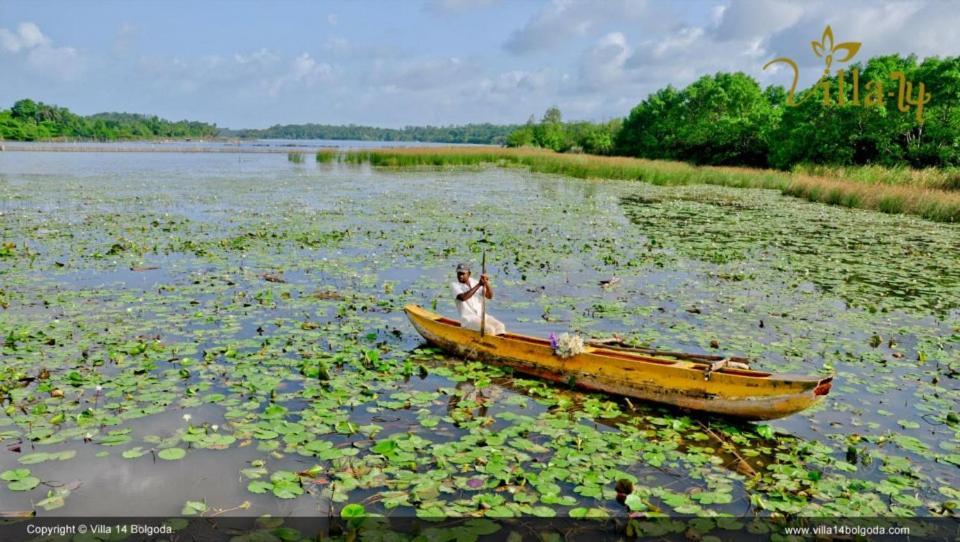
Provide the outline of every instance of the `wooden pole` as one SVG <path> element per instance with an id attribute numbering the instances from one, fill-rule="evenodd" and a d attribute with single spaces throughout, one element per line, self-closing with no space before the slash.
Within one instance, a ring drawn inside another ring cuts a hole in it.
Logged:
<path id="1" fill-rule="evenodd" d="M 480 334 L 481 338 L 483 338 L 485 334 L 485 307 L 486 293 L 486 288 L 484 285 L 483 290 L 481 297 L 481 311 Z M 482 254 L 481 277 L 486 273 L 485 260 L 486 260 L 485 249 Z"/>

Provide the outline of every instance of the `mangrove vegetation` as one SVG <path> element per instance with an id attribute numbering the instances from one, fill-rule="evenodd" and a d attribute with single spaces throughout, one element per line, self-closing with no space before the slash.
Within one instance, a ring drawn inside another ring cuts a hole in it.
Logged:
<path id="1" fill-rule="evenodd" d="M 849 73 L 857 72 L 856 86 L 848 73 L 842 83 L 837 75 L 826 78 L 795 96 L 795 106 L 788 106 L 788 92 L 778 85 L 762 89 L 756 80 L 743 73 L 719 73 L 702 77 L 682 90 L 669 86 L 652 94 L 636 106 L 624 120 L 598 124 L 562 122 L 559 110 L 551 107 L 539 123 L 530 122 L 510 135 L 506 142 L 511 146 L 537 146 L 560 152 L 582 152 L 690 162 L 695 164 L 761 167 L 789 169 L 802 164 L 843 166 L 860 165 L 921 168 L 960 166 L 960 57 L 918 59 L 890 54 L 850 66 Z M 922 82 L 929 101 L 923 105 L 921 122 L 914 106 L 905 100 L 916 101 L 919 90 L 914 87 L 912 97 L 899 97 L 898 81 Z M 894 96 L 866 106 L 867 89 L 887 88 Z"/>

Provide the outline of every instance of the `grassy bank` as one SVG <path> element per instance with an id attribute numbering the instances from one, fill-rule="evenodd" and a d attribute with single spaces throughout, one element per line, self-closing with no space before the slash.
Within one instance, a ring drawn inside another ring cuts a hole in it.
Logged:
<path id="1" fill-rule="evenodd" d="M 527 167 L 532 171 L 585 178 L 637 180 L 659 185 L 710 184 L 739 187 L 776 189 L 785 194 L 823 203 L 894 213 L 910 214 L 940 222 L 960 222 L 960 182 L 957 171 L 941 171 L 886 170 L 879 168 L 850 168 L 842 169 L 808 168 L 790 172 L 743 168 L 695 166 L 686 163 L 629 158 L 557 153 L 533 149 L 469 148 L 406 148 L 351 151 L 339 156 L 340 160 L 349 163 L 369 163 L 375 166 L 392 167 L 408 167 L 477 166 L 491 164 L 502 166 Z"/>

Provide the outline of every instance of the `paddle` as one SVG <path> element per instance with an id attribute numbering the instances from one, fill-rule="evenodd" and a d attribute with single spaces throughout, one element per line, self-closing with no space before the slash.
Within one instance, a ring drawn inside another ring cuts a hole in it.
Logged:
<path id="1" fill-rule="evenodd" d="M 481 295 L 481 311 L 480 334 L 481 338 L 483 338 L 485 334 L 485 307 L 486 291 L 486 287 L 483 287 L 483 292 Z M 482 255 L 481 278 L 486 272 L 485 263 L 486 257 L 485 250 L 484 248 Z"/>

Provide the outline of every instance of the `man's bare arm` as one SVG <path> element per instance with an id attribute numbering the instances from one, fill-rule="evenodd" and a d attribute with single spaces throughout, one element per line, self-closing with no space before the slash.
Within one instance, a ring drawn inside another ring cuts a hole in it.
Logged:
<path id="1" fill-rule="evenodd" d="M 487 275 L 481 275 L 481 279 L 478 285 L 484 286 L 484 294 L 486 299 L 493 299 L 493 291 L 491 285 L 490 287 L 489 279 Z"/>
<path id="2" fill-rule="evenodd" d="M 461 293 L 456 296 L 457 300 L 461 301 L 465 301 L 471 298 L 478 290 L 482 285 L 479 281 L 476 285 L 466 292 Z"/>

